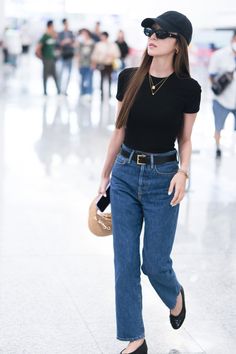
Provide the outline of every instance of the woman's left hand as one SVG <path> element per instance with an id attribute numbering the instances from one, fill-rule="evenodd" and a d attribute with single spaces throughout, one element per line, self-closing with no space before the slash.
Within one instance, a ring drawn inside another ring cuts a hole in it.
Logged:
<path id="1" fill-rule="evenodd" d="M 168 195 L 172 194 L 173 190 L 174 192 L 175 190 L 174 195 L 170 203 L 172 207 L 173 206 L 177 206 L 176 205 L 181 202 L 184 197 L 185 193 L 185 189 L 186 183 L 187 178 L 186 178 L 185 174 L 181 173 L 182 172 L 177 172 L 172 179 L 169 186 Z"/>

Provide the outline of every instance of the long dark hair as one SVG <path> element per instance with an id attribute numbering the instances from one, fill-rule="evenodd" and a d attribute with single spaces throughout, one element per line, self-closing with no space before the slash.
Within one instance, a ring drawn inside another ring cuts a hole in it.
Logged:
<path id="1" fill-rule="evenodd" d="M 124 97 L 121 108 L 116 121 L 116 128 L 118 129 L 126 125 L 126 124 L 130 110 L 135 100 L 137 94 L 143 82 L 146 75 L 149 71 L 150 66 L 152 62 L 153 57 L 149 56 L 146 49 L 143 55 L 142 61 L 140 66 L 134 72 L 130 80 L 126 91 Z M 180 34 L 178 40 L 178 53 L 174 53 L 173 62 L 174 71 L 178 77 L 183 78 L 190 77 L 189 63 L 188 54 L 188 46 L 185 38 Z"/>

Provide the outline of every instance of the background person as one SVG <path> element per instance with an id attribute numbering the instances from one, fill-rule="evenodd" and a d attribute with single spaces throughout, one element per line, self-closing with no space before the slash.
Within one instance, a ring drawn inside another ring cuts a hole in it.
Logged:
<path id="1" fill-rule="evenodd" d="M 101 91 L 101 99 L 105 98 L 104 97 L 104 81 L 106 80 L 108 81 L 108 85 L 109 97 L 111 97 L 111 83 L 113 68 L 113 63 L 115 59 L 120 58 L 120 52 L 118 47 L 117 44 L 109 41 L 109 36 L 108 32 L 102 32 L 100 42 L 97 42 L 94 49 L 92 56 L 92 64 L 93 68 L 97 68 L 100 72 L 101 76 L 101 81 L 100 85 Z"/>
<path id="2" fill-rule="evenodd" d="M 8 27 L 5 27 L 3 33 L 1 43 L 2 48 L 3 52 L 3 62 L 4 64 L 8 64 L 9 62 L 9 57 L 7 45 L 7 35 Z"/>
<path id="3" fill-rule="evenodd" d="M 75 38 L 73 33 L 69 28 L 68 20 L 63 18 L 62 23 L 64 27 L 63 31 L 58 34 L 58 43 L 60 51 L 60 72 L 59 76 L 60 90 L 64 95 L 67 95 L 67 91 L 70 79 L 71 73 L 74 54 L 74 48 Z"/>
<path id="4" fill-rule="evenodd" d="M 232 72 L 233 78 L 232 82 L 226 87 L 220 95 L 214 95 L 213 102 L 213 109 L 215 125 L 216 157 L 221 157 L 221 147 L 220 145 L 221 131 L 224 127 L 225 121 L 229 113 L 233 113 L 235 120 L 235 131 L 236 129 L 236 71 L 235 73 L 236 65 L 236 31 L 234 31 L 231 41 L 230 45 L 215 51 L 212 55 L 210 60 L 209 67 L 209 73 L 212 84 L 218 76 L 223 74 L 227 72 Z"/>
<path id="5" fill-rule="evenodd" d="M 91 66 L 92 63 L 91 60 L 92 53 L 94 49 L 94 45 L 95 45 L 93 38 L 92 40 L 91 32 L 87 29 L 84 28 L 79 31 L 79 37 L 78 58 L 79 69 L 81 78 L 80 83 L 80 94 L 83 95 L 91 95 L 93 90 L 92 82 L 93 76 L 93 69 Z"/>
<path id="6" fill-rule="evenodd" d="M 5 53 L 4 52 L 5 57 L 4 62 L 11 65 L 14 69 L 17 68 L 18 60 L 19 56 L 21 53 L 22 49 L 21 44 L 20 33 L 18 29 L 14 28 L 9 28 L 7 27 L 4 32 L 3 39 L 3 46 Z"/>
<path id="7" fill-rule="evenodd" d="M 53 21 L 49 20 L 47 23 L 46 31 L 39 41 L 37 45 L 35 53 L 38 58 L 42 59 L 43 67 L 43 81 L 44 95 L 47 95 L 47 83 L 48 77 L 52 76 L 55 82 L 58 94 L 60 94 L 60 90 L 57 77 L 55 64 L 56 60 L 55 54 L 56 42 L 57 35 L 54 29 Z"/>
<path id="8" fill-rule="evenodd" d="M 101 33 L 102 33 L 101 29 L 101 25 L 100 21 L 98 21 L 95 23 L 95 27 L 94 30 L 91 34 L 92 36 L 92 40 L 93 38 L 94 42 L 99 42 L 101 39 Z"/>
<path id="9" fill-rule="evenodd" d="M 30 47 L 32 43 L 31 29 L 27 21 L 25 20 L 22 25 L 20 30 L 20 34 L 22 49 L 22 54 L 28 54 L 29 52 Z"/>
<path id="10" fill-rule="evenodd" d="M 123 30 L 119 30 L 118 34 L 117 39 L 115 42 L 118 46 L 121 54 L 120 58 L 121 62 L 121 66 L 120 68 L 121 70 L 125 68 L 125 58 L 128 56 L 129 52 L 129 47 L 126 41 L 125 42 L 125 38 L 124 31 Z"/>

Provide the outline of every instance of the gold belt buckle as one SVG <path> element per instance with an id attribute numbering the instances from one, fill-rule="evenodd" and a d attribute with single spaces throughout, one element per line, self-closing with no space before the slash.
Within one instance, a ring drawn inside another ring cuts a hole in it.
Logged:
<path id="1" fill-rule="evenodd" d="M 146 157 L 146 155 L 142 154 L 138 155 L 137 156 L 137 164 L 140 165 L 144 165 L 147 163 L 140 162 L 139 159 L 143 157 Z"/>

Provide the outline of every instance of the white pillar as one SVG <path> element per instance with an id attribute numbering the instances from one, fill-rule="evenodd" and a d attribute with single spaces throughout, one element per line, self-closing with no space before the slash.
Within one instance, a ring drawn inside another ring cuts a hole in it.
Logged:
<path id="1" fill-rule="evenodd" d="M 0 39 L 2 36 L 3 30 L 5 26 L 5 0 L 0 0 Z"/>

